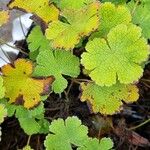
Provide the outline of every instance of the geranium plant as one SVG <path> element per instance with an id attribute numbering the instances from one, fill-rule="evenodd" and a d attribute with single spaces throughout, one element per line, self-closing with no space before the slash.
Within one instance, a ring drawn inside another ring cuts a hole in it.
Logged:
<path id="1" fill-rule="evenodd" d="M 10 64 L 5 65 L 1 68 L 0 85 L 0 123 L 2 123 L 5 117 L 15 116 L 18 120 L 20 125 L 26 134 L 30 136 L 37 133 L 47 135 L 44 143 L 46 150 L 70 150 L 74 149 L 83 150 L 108 150 L 113 148 L 113 143 L 110 138 L 88 137 L 88 128 L 75 116 L 69 117 L 68 115 L 64 120 L 58 117 L 50 121 L 46 119 L 46 102 L 51 95 L 63 97 L 63 95 L 69 104 L 69 100 L 68 96 L 70 91 L 74 84 L 78 86 L 80 103 L 86 102 L 91 114 L 112 115 L 120 112 L 123 108 L 123 104 L 135 102 L 139 99 L 139 91 L 136 85 L 143 74 L 145 64 L 147 63 L 149 55 L 149 46 L 147 40 L 150 36 L 150 13 L 147 13 L 150 5 L 148 1 L 142 0 L 139 3 L 133 0 L 126 2 L 126 0 L 102 0 L 101 2 L 97 0 L 23 0 L 11 0 L 7 7 L 10 9 L 17 9 L 33 14 L 35 20 L 25 41 L 28 48 L 26 49 L 27 57 L 20 57 Z M 9 15 L 8 11 L 0 11 L 0 25 L 4 24 L 9 20 Z M 143 22 L 141 22 L 141 15 L 146 14 L 147 16 Z M 29 144 L 25 147 L 30 149 Z"/>

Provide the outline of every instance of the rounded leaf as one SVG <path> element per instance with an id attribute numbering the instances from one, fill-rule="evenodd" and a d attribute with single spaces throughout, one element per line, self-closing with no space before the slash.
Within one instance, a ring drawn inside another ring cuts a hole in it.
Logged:
<path id="1" fill-rule="evenodd" d="M 86 46 L 86 51 L 88 52 L 84 52 L 81 57 L 82 57 L 81 62 L 84 65 L 85 69 L 89 70 L 90 71 L 89 75 L 92 79 L 94 81 L 99 85 L 102 86 L 107 85 L 105 86 L 110 86 L 116 83 L 117 79 L 118 80 L 122 83 L 126 84 L 135 82 L 136 81 L 141 77 L 143 73 L 143 69 L 141 65 L 143 62 L 147 60 L 149 53 L 149 46 L 147 45 L 147 41 L 143 38 L 141 36 L 141 28 L 140 28 L 135 25 L 131 24 L 129 26 L 123 25 L 125 24 L 120 24 L 114 28 L 110 31 L 107 37 L 107 39 L 97 38 L 93 39 L 93 40 L 88 42 Z"/>

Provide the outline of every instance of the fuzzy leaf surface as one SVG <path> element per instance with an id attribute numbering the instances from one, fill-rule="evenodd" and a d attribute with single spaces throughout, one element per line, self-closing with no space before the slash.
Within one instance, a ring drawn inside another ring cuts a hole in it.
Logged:
<path id="1" fill-rule="evenodd" d="M 106 37 L 110 30 L 114 27 L 120 24 L 127 24 L 125 25 L 129 24 L 130 21 L 131 23 L 131 16 L 130 12 L 127 7 L 126 7 L 122 5 L 116 6 L 113 4 L 109 2 L 105 2 L 107 3 L 102 4 L 100 9 L 99 10 L 99 15 L 101 19 L 100 20 L 100 24 L 98 30 L 98 32 L 93 33 L 91 38 L 98 37 Z"/>
<path id="2" fill-rule="evenodd" d="M 56 150 L 72 150 L 72 149 L 71 145 L 73 144 L 77 146 L 82 146 L 85 141 L 87 140 L 88 136 L 87 137 L 88 129 L 86 126 L 82 125 L 80 120 L 76 117 L 68 117 L 65 121 L 62 119 L 54 120 L 51 124 L 49 130 L 49 131 L 53 133 L 54 134 L 48 134 L 48 136 L 47 136 L 44 144 L 47 150 L 53 149 Z"/>
<path id="3" fill-rule="evenodd" d="M 109 138 L 103 138 L 99 141 L 98 139 L 94 138 L 95 139 L 89 138 L 89 140 L 85 143 L 84 147 L 81 147 L 76 150 L 111 150 L 113 147 L 113 143 L 111 139 Z"/>
<path id="4" fill-rule="evenodd" d="M 94 81 L 99 85 L 102 86 L 107 85 L 105 86 L 110 86 L 116 83 L 116 80 L 119 80 L 121 84 L 122 83 L 126 84 L 131 83 L 137 81 L 141 77 L 143 73 L 142 62 L 147 60 L 149 53 L 149 47 L 148 47 L 146 39 L 144 39 L 141 35 L 141 28 L 131 24 L 129 26 L 123 25 L 125 24 L 120 24 L 114 28 L 110 31 L 107 37 L 107 40 L 100 38 L 96 38 L 91 41 L 90 40 L 86 46 L 86 51 L 88 52 L 84 52 L 81 57 L 82 57 L 81 62 L 87 70 L 91 71 L 89 75 L 92 79 Z"/>
<path id="5" fill-rule="evenodd" d="M 98 15 L 99 3 L 97 2 L 95 2 L 91 4 L 82 9 L 76 10 L 72 10 L 68 9 L 63 11 L 62 14 L 67 20 L 68 22 L 55 21 L 49 24 L 49 26 L 47 30 L 46 31 L 46 38 L 52 41 L 52 46 L 55 48 L 63 48 L 67 50 L 72 49 L 79 43 L 81 38 L 85 36 L 87 36 L 93 31 L 97 29 L 99 24 L 99 19 Z"/>
<path id="6" fill-rule="evenodd" d="M 20 104 L 20 103 L 25 106 L 24 107 L 28 109 L 33 107 L 39 103 L 40 101 L 40 95 L 43 91 L 44 85 L 42 81 L 40 80 L 35 79 L 31 77 L 33 70 L 33 65 L 31 61 L 28 61 L 24 59 L 19 59 L 14 63 L 14 67 L 13 67 L 9 64 L 2 67 L 3 78 L 5 89 L 6 87 L 5 97 L 9 98 L 9 102 L 12 103 Z"/>
<path id="7" fill-rule="evenodd" d="M 123 103 L 122 104 L 122 100 L 127 103 L 130 103 L 138 100 L 139 96 L 137 87 L 133 85 L 126 85 L 118 83 L 110 87 L 103 86 L 103 87 L 97 85 L 93 83 L 86 84 L 82 83 L 84 84 L 81 84 L 81 88 L 83 92 L 82 91 L 81 101 L 88 101 L 91 105 L 93 112 L 97 113 L 99 112 L 102 114 L 112 115 L 113 114 L 116 112 L 120 111 L 120 108 Z"/>
<path id="8" fill-rule="evenodd" d="M 50 4 L 48 0 L 31 0 L 33 1 L 29 0 L 11 0 L 10 5 L 9 3 L 9 8 L 18 8 L 26 11 L 27 12 L 33 13 L 40 17 L 43 20 L 47 23 L 51 21 L 57 20 L 58 18 L 59 12 L 57 8 L 52 4 Z"/>
<path id="9" fill-rule="evenodd" d="M 79 75 L 80 71 L 79 65 L 79 60 L 76 56 L 72 55 L 69 51 L 56 50 L 54 51 L 50 50 L 48 51 L 44 51 L 40 52 L 40 53 L 37 58 L 37 65 L 35 68 L 34 72 L 34 76 L 41 76 L 45 77 L 50 76 L 54 76 L 55 80 L 52 85 L 52 87 L 55 93 L 59 93 L 63 92 L 63 91 L 67 86 L 67 80 L 61 75 L 68 75 L 66 76 L 76 77 Z"/>

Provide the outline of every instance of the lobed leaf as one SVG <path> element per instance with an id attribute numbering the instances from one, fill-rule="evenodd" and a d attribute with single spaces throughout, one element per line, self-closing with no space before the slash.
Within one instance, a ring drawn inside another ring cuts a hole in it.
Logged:
<path id="1" fill-rule="evenodd" d="M 87 137 L 88 129 L 86 126 L 82 125 L 80 120 L 76 117 L 68 117 L 65 121 L 62 119 L 54 120 L 51 124 L 49 130 L 51 133 L 47 136 L 45 141 L 44 144 L 47 150 L 53 149 L 56 150 L 72 150 L 72 144 L 76 146 L 82 146 L 85 141 L 87 140 L 88 136 Z"/>
<path id="2" fill-rule="evenodd" d="M 98 26 L 98 31 L 94 33 L 93 33 L 91 38 L 100 37 L 106 37 L 110 30 L 114 27 L 120 24 L 123 24 L 128 25 L 131 21 L 131 16 L 130 12 L 127 7 L 126 7 L 122 5 L 115 6 L 115 5 L 109 2 L 107 2 L 102 4 L 101 3 L 101 8 L 99 9 L 100 23 L 99 28 Z"/>
<path id="3" fill-rule="evenodd" d="M 46 37 L 50 40 L 52 41 L 52 46 L 55 48 L 63 48 L 67 50 L 69 49 L 73 49 L 80 41 L 81 38 L 85 36 L 87 36 L 93 31 L 97 29 L 99 24 L 99 19 L 98 14 L 99 4 L 98 2 L 94 2 L 84 8 L 77 10 L 72 10 L 68 9 L 63 11 L 62 14 L 67 20 L 67 22 L 55 21 L 49 24 L 49 26 L 47 30 L 46 31 Z"/>
<path id="4" fill-rule="evenodd" d="M 126 84 L 135 82 L 136 81 L 142 76 L 143 70 L 142 66 L 141 65 L 143 61 L 144 61 L 148 58 L 149 52 L 149 48 L 147 44 L 147 41 L 142 37 L 141 36 L 141 28 L 131 24 L 129 26 L 123 25 L 125 24 L 120 24 L 114 28 L 110 31 L 107 37 L 107 39 L 97 38 L 93 39 L 93 40 L 88 42 L 86 46 L 86 51 L 88 52 L 84 52 L 81 57 L 82 57 L 81 62 L 84 65 L 85 69 L 89 70 L 90 71 L 89 75 L 92 79 L 94 81 L 99 85 L 102 86 L 107 85 L 105 86 L 110 86 L 116 83 L 116 80 L 118 80 L 122 83 Z"/>
<path id="5" fill-rule="evenodd" d="M 35 60 L 38 55 L 40 51 L 49 50 L 50 48 L 50 44 L 49 42 L 43 34 L 41 30 L 40 26 L 36 26 L 36 28 L 35 26 L 29 35 L 27 39 L 28 47 L 30 51 L 30 59 Z"/>
<path id="6" fill-rule="evenodd" d="M 78 76 L 80 72 L 79 63 L 79 59 L 75 56 L 73 55 L 69 52 L 68 51 L 56 50 L 54 51 L 51 50 L 47 51 L 41 51 L 37 58 L 37 65 L 35 68 L 34 72 L 34 76 L 41 76 L 45 77 L 50 76 L 54 76 L 55 80 L 52 85 L 52 87 L 55 93 L 59 93 L 63 92 L 63 91 L 67 86 L 67 80 L 61 75 L 68 75 L 66 76 L 76 77 Z"/>
<path id="7" fill-rule="evenodd" d="M 88 101 L 90 104 L 94 113 L 98 113 L 99 112 L 102 114 L 111 115 L 121 110 L 121 105 L 123 105 L 122 100 L 127 103 L 130 103 L 138 100 L 139 96 L 137 87 L 133 85 L 126 85 L 118 83 L 110 87 L 103 86 L 103 87 L 96 85 L 98 84 L 92 83 L 88 83 L 87 85 L 83 83 L 81 85 L 82 92 L 81 101 Z"/>
<path id="8" fill-rule="evenodd" d="M 26 108 L 28 109 L 38 105 L 41 100 L 40 93 L 41 95 L 44 89 L 44 84 L 43 80 L 39 80 L 32 78 L 33 66 L 32 62 L 24 59 L 19 59 L 14 63 L 14 67 L 9 64 L 5 65 L 2 69 L 4 83 L 5 89 L 6 87 L 5 97 L 8 98 L 10 103 L 21 104 Z"/>
<path id="9" fill-rule="evenodd" d="M 101 140 L 94 138 L 95 139 L 89 138 L 89 140 L 85 143 L 84 147 L 81 147 L 76 150 L 111 150 L 113 146 L 113 143 L 111 139 L 109 138 L 102 138 Z"/>
<path id="10" fill-rule="evenodd" d="M 0 28 L 3 24 L 7 23 L 7 22 L 9 18 L 9 12 L 7 11 L 0 11 Z"/>
<path id="11" fill-rule="evenodd" d="M 33 13 L 40 17 L 43 20 L 47 23 L 50 23 L 48 22 L 56 20 L 58 19 L 59 11 L 52 3 L 50 4 L 48 0 L 11 0 L 10 5 L 9 3 L 9 8 L 18 8 L 26 11 L 27 12 Z"/>
<path id="12" fill-rule="evenodd" d="M 145 1 L 145 4 L 144 1 L 141 5 L 137 5 L 135 10 L 134 11 L 132 19 L 133 23 L 134 23 L 141 27 L 142 28 L 142 32 L 145 38 L 149 39 L 150 37 L 150 12 L 149 14 L 150 10 L 150 1 Z M 129 9 L 130 7 L 131 12 L 132 12 L 135 6 L 135 2 L 133 1 L 131 1 L 128 5 Z"/>

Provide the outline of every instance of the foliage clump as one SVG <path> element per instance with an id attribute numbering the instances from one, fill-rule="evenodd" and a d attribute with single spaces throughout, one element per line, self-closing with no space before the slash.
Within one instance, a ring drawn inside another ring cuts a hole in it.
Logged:
<path id="1" fill-rule="evenodd" d="M 138 88 L 137 83 L 143 74 L 145 63 L 146 65 L 150 53 L 149 49 L 148 40 L 150 37 L 150 16 L 149 12 L 150 8 L 150 2 L 147 0 L 134 1 L 120 0 L 101 0 L 101 3 L 97 0 L 16 0 L 11 0 L 8 6 L 11 9 L 20 9 L 28 13 L 32 13 L 34 22 L 28 35 L 25 42 L 27 45 L 26 53 L 19 48 L 17 48 L 27 56 L 19 55 L 19 58 L 10 64 L 5 65 L 1 68 L 0 83 L 0 122 L 1 124 L 6 116 L 10 117 L 15 116 L 18 120 L 20 125 L 24 132 L 30 136 L 34 134 L 47 134 L 44 144 L 47 150 L 71 150 L 75 148 L 78 150 L 108 150 L 113 148 L 113 141 L 109 138 L 92 138 L 88 136 L 88 127 L 82 124 L 80 120 L 76 117 L 69 117 L 64 120 L 59 118 L 54 121 L 46 112 L 48 108 L 47 104 L 51 98 L 51 92 L 55 96 L 63 99 L 68 110 L 72 104 L 73 99 L 70 102 L 70 97 L 73 87 L 77 87 L 78 94 L 81 101 L 78 103 L 86 102 L 92 115 L 98 113 L 102 115 L 112 115 L 120 112 L 123 108 L 123 104 L 135 102 L 139 99 L 140 94 Z M 0 27 L 4 24 L 8 22 L 9 16 L 9 11 L 0 11 Z M 32 149 L 28 144 L 23 149 Z M 48 119 L 52 119 L 51 124 Z"/>

